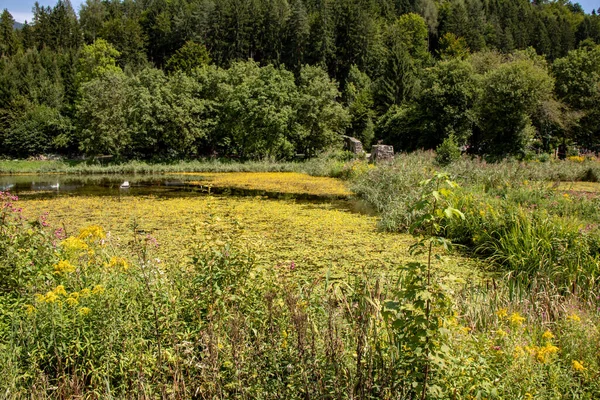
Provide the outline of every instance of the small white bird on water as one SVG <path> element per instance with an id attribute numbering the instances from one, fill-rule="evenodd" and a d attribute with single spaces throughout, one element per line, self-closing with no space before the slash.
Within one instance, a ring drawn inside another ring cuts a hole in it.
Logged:
<path id="1" fill-rule="evenodd" d="M 129 182 L 128 181 L 124 181 L 120 186 L 120 188 L 129 188 L 130 186 Z"/>
<path id="2" fill-rule="evenodd" d="M 51 185 L 49 186 L 53 189 L 59 190 L 60 185 L 58 181 L 55 185 Z"/>

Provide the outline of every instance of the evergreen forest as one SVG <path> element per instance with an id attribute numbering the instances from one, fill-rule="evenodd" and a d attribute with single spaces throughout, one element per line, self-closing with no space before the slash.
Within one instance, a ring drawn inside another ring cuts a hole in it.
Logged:
<path id="1" fill-rule="evenodd" d="M 568 1 L 479 0 L 88 0 L 76 11 L 68 0 L 58 0 L 54 7 L 34 5 L 33 20 L 19 27 L 7 9 L 0 16 L 0 152 L 3 157 L 24 158 L 52 153 L 62 156 L 112 156 L 117 160 L 140 159 L 156 161 L 205 157 L 286 160 L 300 154 L 310 157 L 340 141 L 342 134 L 359 138 L 367 149 L 377 140 L 401 150 L 457 148 L 495 160 L 507 157 L 525 158 L 555 151 L 597 152 L 600 148 L 600 16 Z"/>

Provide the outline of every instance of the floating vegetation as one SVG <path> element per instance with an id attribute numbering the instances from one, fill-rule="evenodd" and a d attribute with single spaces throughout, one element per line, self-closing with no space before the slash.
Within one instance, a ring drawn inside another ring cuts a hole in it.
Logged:
<path id="1" fill-rule="evenodd" d="M 201 196 L 184 198 L 130 197 L 121 198 L 103 197 L 61 197 L 53 199 L 20 201 L 29 219 L 48 211 L 48 222 L 54 226 L 63 226 L 68 235 L 90 225 L 100 225 L 109 233 L 113 242 L 125 244 L 133 238 L 133 228 L 137 233 L 155 237 L 159 245 L 155 252 L 157 257 L 184 261 L 188 255 L 184 249 L 203 243 L 234 241 L 247 247 L 256 253 L 258 266 L 271 267 L 295 263 L 298 271 L 324 272 L 330 267 L 334 275 L 359 271 L 364 268 L 391 268 L 409 260 L 408 249 L 411 239 L 409 235 L 380 232 L 376 228 L 376 217 L 351 212 L 347 201 L 335 201 L 323 203 L 274 200 L 256 197 Z M 458 257 L 445 265 L 462 270 L 459 275 L 476 274 L 472 261 Z"/>

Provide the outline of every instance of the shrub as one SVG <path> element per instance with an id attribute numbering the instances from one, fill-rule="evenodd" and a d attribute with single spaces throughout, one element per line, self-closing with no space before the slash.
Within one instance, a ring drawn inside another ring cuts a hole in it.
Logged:
<path id="1" fill-rule="evenodd" d="M 435 161 L 441 166 L 446 166 L 459 159 L 461 155 L 461 151 L 454 135 L 449 135 L 436 149 L 436 154 Z"/>

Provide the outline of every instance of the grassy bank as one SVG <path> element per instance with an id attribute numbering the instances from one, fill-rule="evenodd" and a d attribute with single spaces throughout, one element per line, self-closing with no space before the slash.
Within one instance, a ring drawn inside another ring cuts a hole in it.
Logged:
<path id="1" fill-rule="evenodd" d="M 141 161 L 132 161 L 121 163 L 97 163 L 81 161 L 43 161 L 16 160 L 12 161 L 0 161 L 0 173 L 7 174 L 32 173 L 99 174 L 145 174 L 191 172 L 294 172 L 300 170 L 300 163 L 286 162 L 230 162 L 219 160 L 206 160 L 184 161 L 169 163 L 149 163 Z"/>

